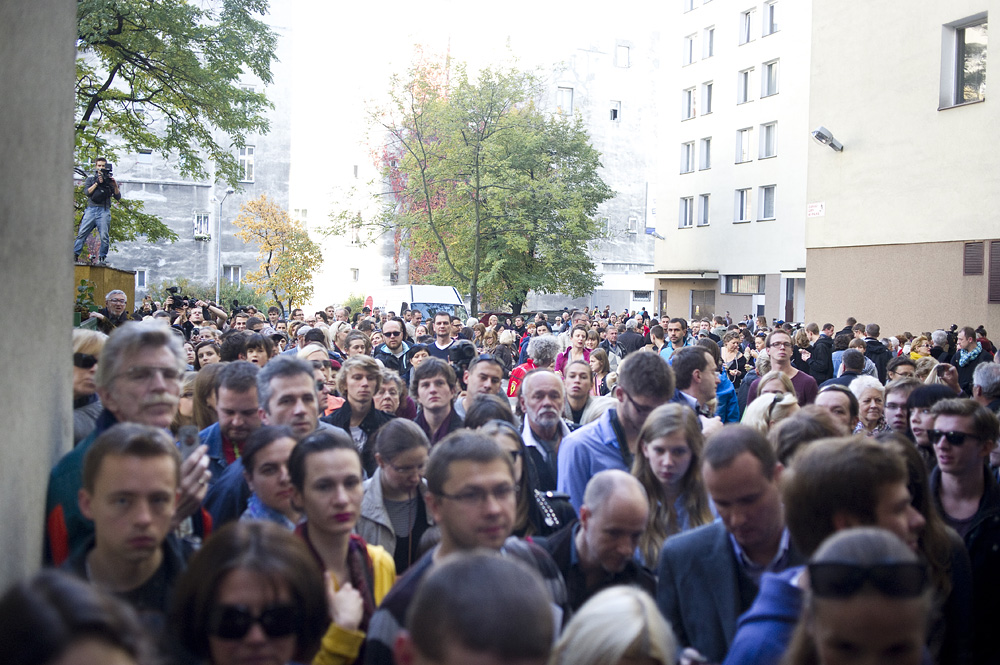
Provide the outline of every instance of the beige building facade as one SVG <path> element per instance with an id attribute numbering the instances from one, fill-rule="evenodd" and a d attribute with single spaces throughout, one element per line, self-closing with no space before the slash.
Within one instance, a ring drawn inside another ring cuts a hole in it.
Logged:
<path id="1" fill-rule="evenodd" d="M 825 127 L 843 146 L 843 152 L 809 141 L 805 244 L 809 278 L 806 282 L 806 320 L 842 324 L 846 316 L 880 324 L 884 334 L 925 331 L 952 325 L 983 325 L 993 335 L 1000 331 L 1000 170 L 1000 106 L 987 93 L 997 74 L 987 71 L 988 19 L 1000 12 L 999 0 L 912 0 L 903 11 L 897 3 L 855 3 L 848 12 L 841 3 L 813 3 L 809 128 Z"/>

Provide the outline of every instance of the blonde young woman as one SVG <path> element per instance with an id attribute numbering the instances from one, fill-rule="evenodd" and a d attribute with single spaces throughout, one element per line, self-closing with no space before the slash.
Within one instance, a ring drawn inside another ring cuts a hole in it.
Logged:
<path id="1" fill-rule="evenodd" d="M 669 403 L 656 408 L 649 416 L 639 434 L 639 453 L 635 457 L 632 473 L 646 489 L 650 504 L 647 528 L 639 542 L 640 555 L 645 566 L 655 570 L 659 554 L 664 540 L 677 533 L 712 522 L 714 515 L 701 475 L 702 452 L 704 443 L 698 416 L 690 407 L 676 403 Z"/>

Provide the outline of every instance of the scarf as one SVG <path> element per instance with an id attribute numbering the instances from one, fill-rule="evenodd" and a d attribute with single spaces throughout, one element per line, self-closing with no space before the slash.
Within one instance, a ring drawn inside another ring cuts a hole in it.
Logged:
<path id="1" fill-rule="evenodd" d="M 958 367 L 963 367 L 970 362 L 976 359 L 982 351 L 982 342 L 977 342 L 976 348 L 972 351 L 960 350 L 960 354 L 958 362 Z"/>
<path id="2" fill-rule="evenodd" d="M 367 545 L 363 538 L 351 533 L 347 556 L 347 566 L 349 573 L 349 581 L 360 594 L 363 600 L 363 618 L 358 630 L 367 633 L 370 620 L 375 610 L 374 590 L 374 574 L 373 565 L 367 550 Z M 315 549 L 308 536 L 308 522 L 302 522 L 295 530 L 295 534 L 302 538 L 309 548 L 321 569 L 325 571 L 325 567 L 319 554 Z"/>

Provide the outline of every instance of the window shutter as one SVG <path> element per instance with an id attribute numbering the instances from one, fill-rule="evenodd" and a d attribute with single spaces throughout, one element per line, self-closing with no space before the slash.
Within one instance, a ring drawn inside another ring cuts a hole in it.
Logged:
<path id="1" fill-rule="evenodd" d="M 988 303 L 1000 303 L 1000 241 L 990 241 L 990 259 L 988 283 Z"/>
<path id="2" fill-rule="evenodd" d="M 982 275 L 984 268 L 984 242 L 970 242 L 964 244 L 964 252 L 963 275 Z"/>

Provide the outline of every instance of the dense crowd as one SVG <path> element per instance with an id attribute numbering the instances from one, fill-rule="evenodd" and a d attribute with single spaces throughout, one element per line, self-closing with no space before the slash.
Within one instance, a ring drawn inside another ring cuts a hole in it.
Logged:
<path id="1" fill-rule="evenodd" d="M 131 312 L 124 292 L 111 291 L 93 329 L 73 331 L 74 448 L 53 467 L 48 482 L 44 570 L 0 597 L 0 628 L 16 663 L 410 664 L 823 663 L 1000 663 L 1000 645 L 989 632 L 1000 611 L 999 365 L 985 330 L 960 327 L 884 337 L 877 322 L 795 326 L 758 317 L 658 320 L 643 311 L 580 310 L 463 320 L 450 312 L 336 308 L 315 312 L 222 308 L 205 301 L 145 301 Z"/>

